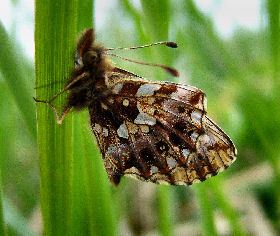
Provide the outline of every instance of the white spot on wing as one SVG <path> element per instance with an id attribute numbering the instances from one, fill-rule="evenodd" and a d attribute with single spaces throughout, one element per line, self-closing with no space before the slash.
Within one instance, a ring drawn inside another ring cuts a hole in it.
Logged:
<path id="1" fill-rule="evenodd" d="M 202 99 L 200 99 L 196 106 L 197 107 L 202 110 L 203 110 L 204 106 L 203 107 Z"/>
<path id="2" fill-rule="evenodd" d="M 119 93 L 123 86 L 123 84 L 122 83 L 118 83 L 113 89 L 112 91 L 117 94 Z"/>
<path id="3" fill-rule="evenodd" d="M 154 93 L 154 91 L 158 90 L 161 86 L 157 84 L 153 84 L 147 83 L 148 84 L 144 84 L 140 86 L 136 94 L 136 96 L 152 96 Z"/>
<path id="4" fill-rule="evenodd" d="M 147 114 L 142 110 L 140 105 L 138 104 L 137 103 L 137 107 L 139 111 L 139 113 L 135 120 L 134 121 L 135 124 L 144 124 L 152 126 L 156 124 L 156 118 L 153 117 Z M 154 113 L 154 110 L 153 111 Z"/>
<path id="5" fill-rule="evenodd" d="M 98 133 L 100 134 L 102 131 L 102 127 L 98 124 L 97 123 L 95 124 L 93 129 Z"/>
<path id="6" fill-rule="evenodd" d="M 218 168 L 218 172 L 221 172 L 225 170 L 225 167 L 223 166 L 221 166 Z"/>
<path id="7" fill-rule="evenodd" d="M 156 166 L 152 166 L 150 169 L 150 173 L 153 174 L 159 173 L 158 172 L 158 168 Z"/>
<path id="8" fill-rule="evenodd" d="M 207 179 L 213 176 L 211 175 L 213 174 L 208 173 L 205 177 Z"/>
<path id="9" fill-rule="evenodd" d="M 127 128 L 125 124 L 125 122 L 122 124 L 121 124 L 117 131 L 118 136 L 124 138 L 128 139 L 128 132 Z"/>
<path id="10" fill-rule="evenodd" d="M 132 169 L 132 173 L 135 174 L 140 175 L 140 173 L 138 169 L 134 167 L 135 168 L 130 168 Z"/>
<path id="11" fill-rule="evenodd" d="M 190 152 L 188 149 L 183 149 L 182 152 L 183 156 L 186 158 L 189 156 Z"/>
<path id="12" fill-rule="evenodd" d="M 108 147 L 107 152 L 109 154 L 116 152 L 117 149 L 115 145 L 113 144 L 112 144 Z"/>
<path id="13" fill-rule="evenodd" d="M 135 124 L 145 124 L 150 125 L 152 126 L 156 124 L 156 118 L 152 117 L 148 115 L 142 111 L 140 111 L 138 115 L 134 121 Z"/>
<path id="14" fill-rule="evenodd" d="M 173 158 L 171 157 L 167 159 L 167 163 L 170 168 L 174 168 L 177 167 L 177 161 Z"/>
<path id="15" fill-rule="evenodd" d="M 103 133 L 105 137 L 108 137 L 108 133 L 109 135 L 108 130 L 107 128 L 103 128 Z"/>
<path id="16" fill-rule="evenodd" d="M 191 140 L 194 142 L 196 142 L 197 138 L 198 138 L 199 134 L 195 132 L 194 131 L 191 135 Z"/>
<path id="17" fill-rule="evenodd" d="M 194 110 L 191 114 L 191 118 L 195 123 L 200 124 L 201 123 L 202 113 L 200 111 L 196 110 Z"/>

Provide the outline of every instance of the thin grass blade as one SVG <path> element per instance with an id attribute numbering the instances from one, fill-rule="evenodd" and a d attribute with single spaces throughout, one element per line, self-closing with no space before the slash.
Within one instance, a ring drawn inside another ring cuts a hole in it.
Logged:
<path id="1" fill-rule="evenodd" d="M 1 22 L 0 23 L 0 70 L 10 90 L 10 91 L 14 98 L 24 121 L 29 132 L 31 136 L 35 141 L 36 137 L 35 107 L 32 98 L 31 90 L 27 88 L 27 84 L 25 82 L 23 78 L 25 74 L 24 75 L 24 70 L 22 64 L 19 60 L 15 46 L 15 42 L 12 41 L 9 36 Z"/>
<path id="2" fill-rule="evenodd" d="M 41 204 L 44 226 L 44 231 L 45 235 L 71 235 L 71 214 L 72 206 L 71 202 L 72 190 L 72 150 L 73 146 L 72 139 L 72 120 L 70 115 L 66 118 L 61 126 L 57 125 L 53 111 L 48 105 L 37 103 L 37 122 L 40 169 Z M 36 14 L 35 17 L 35 52 L 36 86 L 40 86 L 60 81 L 64 82 L 74 65 L 74 51 L 76 38 L 77 0 L 72 0 L 68 1 L 64 0 L 59 2 L 52 0 L 36 0 L 35 5 Z M 62 90 L 64 83 L 55 83 L 54 86 L 50 86 L 43 89 L 36 89 L 36 95 L 37 99 L 50 99 L 53 95 Z M 55 105 L 62 107 L 65 100 L 65 96 L 59 96 L 56 100 Z"/>

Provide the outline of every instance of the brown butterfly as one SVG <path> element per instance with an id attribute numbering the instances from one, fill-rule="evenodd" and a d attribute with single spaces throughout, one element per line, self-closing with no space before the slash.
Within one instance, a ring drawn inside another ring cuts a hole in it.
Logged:
<path id="1" fill-rule="evenodd" d="M 119 57 L 126 60 L 142 64 L 160 67 L 177 77 L 179 72 L 171 68 L 162 65 L 139 62 L 108 53 L 109 51 L 117 49 L 136 49 L 161 44 L 175 48 L 178 44 L 171 42 L 162 42 L 131 48 L 107 48 L 94 44 L 95 37 L 92 29 L 88 29 L 80 37 L 78 41 L 75 62 L 75 68 L 72 72 L 65 88 L 48 101 L 40 100 L 34 98 L 36 102 L 44 102 L 53 108 L 58 123 L 61 124 L 65 117 L 72 108 L 79 110 L 86 108 L 89 110 L 91 126 L 97 140 L 103 159 L 104 165 L 110 180 L 117 186 L 123 175 L 128 175 L 144 181 L 177 185 L 188 185 L 205 180 L 230 166 L 236 159 L 237 151 L 232 141 L 206 114 L 206 96 L 202 91 L 194 87 L 168 82 L 160 82 L 150 81 L 132 73 L 113 66 L 107 55 Z M 66 107 L 60 118 L 52 101 L 67 90 L 69 90 Z"/>

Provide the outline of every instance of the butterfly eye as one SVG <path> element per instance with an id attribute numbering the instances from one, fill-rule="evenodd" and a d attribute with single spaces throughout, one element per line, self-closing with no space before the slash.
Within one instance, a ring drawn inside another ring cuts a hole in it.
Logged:
<path id="1" fill-rule="evenodd" d="M 93 66 L 97 64 L 99 60 L 99 55 L 94 51 L 89 51 L 85 53 L 82 58 L 83 64 L 86 66 Z"/>

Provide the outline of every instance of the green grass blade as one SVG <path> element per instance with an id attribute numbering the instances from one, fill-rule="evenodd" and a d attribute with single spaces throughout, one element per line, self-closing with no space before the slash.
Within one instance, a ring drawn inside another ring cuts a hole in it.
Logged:
<path id="1" fill-rule="evenodd" d="M 3 205 L 2 190 L 3 192 L 2 188 L 1 173 L 1 169 L 0 172 L 0 235 L 4 235 L 3 236 L 7 235 L 6 226 L 3 213 Z"/>
<path id="2" fill-rule="evenodd" d="M 88 117 L 85 117 L 83 112 L 75 115 L 74 118 L 74 131 L 73 135 L 74 139 L 73 162 L 73 200 L 72 225 L 71 223 L 73 235 L 88 235 L 94 233 L 93 222 L 94 215 L 91 214 L 92 212 L 91 204 L 93 203 L 89 204 L 87 194 L 87 188 L 85 175 L 84 164 L 86 156 L 84 150 L 86 150 L 85 145 L 82 138 L 83 134 L 81 126 L 81 122 L 82 118 L 86 118 L 82 121 L 85 123 L 88 123 Z M 77 17 L 77 29 L 78 35 L 87 28 L 91 28 L 93 23 L 93 1 L 85 0 L 86 1 L 78 0 Z M 83 111 L 87 114 L 89 112 Z"/>
<path id="3" fill-rule="evenodd" d="M 157 209 L 157 226 L 160 233 L 165 236 L 173 235 L 173 226 L 172 228 L 173 222 L 173 214 L 171 205 L 172 201 L 172 195 L 170 191 L 169 186 L 167 186 L 161 185 L 163 186 L 158 186 L 157 193 L 157 204 L 158 202 Z"/>
<path id="4" fill-rule="evenodd" d="M 222 186 L 222 184 L 220 180 L 219 182 L 219 177 L 217 177 L 216 176 L 215 181 L 211 181 L 211 189 L 213 190 L 214 194 L 217 199 L 222 211 L 229 221 L 232 229 L 233 235 L 240 236 L 245 236 L 246 234 L 244 230 L 239 221 L 239 218 L 235 211 L 231 205 L 229 200 L 222 190 L 220 186 Z"/>
<path id="5" fill-rule="evenodd" d="M 143 9 L 143 20 L 147 34 L 147 38 L 150 42 L 163 41 L 167 41 L 169 38 L 169 27 L 171 15 L 171 11 L 169 11 L 171 3 L 167 0 L 160 1 L 152 0 L 153 1 L 142 0 L 141 5 Z M 161 46 L 163 47 L 151 48 L 151 53 L 146 54 L 147 60 L 153 60 L 165 64 L 169 65 L 172 61 L 173 58 L 171 53 L 172 49 L 167 47 Z M 163 76 L 166 77 L 166 72 L 158 70 L 153 70 L 156 71 L 155 78 L 159 80 L 163 79 Z"/>
<path id="6" fill-rule="evenodd" d="M 110 184 L 102 162 L 102 158 L 100 153 L 96 147 L 96 143 L 93 142 L 94 138 L 89 128 L 88 116 L 88 112 L 84 111 L 76 115 L 75 119 L 75 124 L 74 135 L 75 139 L 74 144 L 74 179 L 73 185 L 75 193 L 74 198 L 74 204 L 76 204 L 73 209 L 73 221 L 72 225 L 74 234 L 83 235 L 117 235 L 117 223 L 114 205 L 112 199 L 112 193 L 110 190 Z"/>
<path id="7" fill-rule="evenodd" d="M 208 73 L 212 74 L 219 79 L 220 79 L 226 76 L 233 77 L 237 77 L 241 74 L 240 71 L 240 66 L 237 62 L 236 56 L 233 51 L 229 51 L 227 46 L 224 42 L 219 36 L 214 27 L 212 20 L 200 11 L 193 0 L 184 1 L 184 8 L 186 13 L 185 18 L 187 26 L 184 32 L 184 37 L 189 41 L 186 46 L 189 50 L 188 55 L 192 54 L 192 58 L 196 61 L 192 62 L 194 67 L 198 67 L 198 71 L 201 71 L 202 67 Z M 207 80 L 202 82 L 206 84 Z M 213 84 L 213 81 L 210 82 Z"/>
<path id="8" fill-rule="evenodd" d="M 137 9 L 133 6 L 129 0 L 122 0 L 118 2 L 120 2 L 123 6 L 125 10 L 130 16 L 133 19 L 134 25 L 137 30 L 137 31 L 139 34 L 140 41 L 147 42 L 147 37 L 144 31 L 141 18 L 141 15 Z"/>
<path id="9" fill-rule="evenodd" d="M 166 37 L 168 37 L 168 33 L 169 25 L 170 21 L 169 0 L 161 0 L 160 2 L 156 0 L 151 0 L 149 1 L 145 0 L 141 0 L 141 6 L 142 6 L 145 17 L 145 23 L 151 38 L 159 40 L 166 40 Z"/>
<path id="10" fill-rule="evenodd" d="M 208 195 L 209 188 L 207 183 L 202 183 L 204 184 L 199 184 L 195 185 L 195 190 L 200 209 L 201 221 L 201 223 L 203 235 L 207 236 L 209 235 L 213 236 L 218 235 L 215 225 L 214 221 L 214 217 L 212 205 Z"/>
<path id="11" fill-rule="evenodd" d="M 94 1 L 92 0 L 78 0 L 78 6 L 77 13 L 78 17 L 77 26 L 77 31 L 78 33 L 88 28 L 94 27 L 93 26 L 93 19 Z"/>
<path id="12" fill-rule="evenodd" d="M 280 37 L 279 33 L 280 25 L 280 19 L 279 14 L 280 8 L 280 4 L 278 0 L 268 0 L 267 2 L 267 6 L 269 22 L 270 42 L 270 49 L 272 62 L 273 76 L 275 80 L 277 86 L 279 89 L 280 83 L 279 77 L 280 67 Z"/>
<path id="13" fill-rule="evenodd" d="M 71 223 L 72 165 L 72 119 L 70 115 L 66 118 L 61 126 L 56 123 L 53 111 L 48 105 L 37 103 L 38 142 L 40 163 L 40 175 L 41 203 L 44 225 L 44 229 L 45 235 L 70 235 Z M 77 0 L 72 0 L 68 1 L 64 0 L 59 2 L 52 0 L 37 0 L 35 3 L 36 16 L 35 14 L 35 55 L 36 77 L 36 85 L 40 87 L 59 81 L 64 82 L 74 65 L 73 61 L 77 27 L 76 20 Z M 49 99 L 64 87 L 64 83 L 55 83 L 54 86 L 48 86 L 43 89 L 37 89 L 36 97 L 39 99 Z M 66 96 L 59 96 L 55 104 L 61 105 Z"/>
<path id="14" fill-rule="evenodd" d="M 84 122 L 88 116 L 88 114 L 80 119 L 84 124 L 79 127 L 81 127 L 83 147 L 84 148 L 83 153 L 84 153 L 83 160 L 83 169 L 84 173 L 89 217 L 91 220 L 90 229 L 91 235 L 117 235 L 117 223 L 112 198 L 112 194 L 110 190 L 110 184 L 102 162 L 102 158 L 96 146 L 93 141 L 93 135 L 90 133 L 87 122 Z"/>
<path id="15" fill-rule="evenodd" d="M 84 175 L 83 165 L 85 156 L 83 146 L 84 144 L 82 138 L 82 134 L 80 122 L 80 116 L 83 115 L 79 113 L 73 117 L 74 121 L 74 127 L 73 134 L 74 140 L 73 149 L 74 147 L 73 154 L 73 199 L 72 203 L 73 207 L 72 214 L 72 231 L 73 235 L 88 235 L 90 231 L 90 227 L 92 223 L 92 216 L 87 212 L 91 211 L 91 210 L 87 202 L 85 178 Z"/>
<path id="16" fill-rule="evenodd" d="M 0 51 L 3 53 L 0 53 L 0 70 L 10 90 L 11 94 L 12 94 L 21 113 L 22 117 L 31 136 L 34 140 L 36 139 L 35 112 L 35 108 L 30 90 L 28 90 L 27 85 L 23 78 L 24 76 L 22 65 L 24 64 L 19 61 L 18 54 L 15 47 L 15 43 L 10 38 L 1 22 L 0 23 Z"/>
<path id="17" fill-rule="evenodd" d="M 269 22 L 270 44 L 270 53 L 272 65 L 273 79 L 273 88 L 274 96 L 278 101 L 280 94 L 280 81 L 279 77 L 280 73 L 280 37 L 279 33 L 280 27 L 280 5 L 279 1 L 275 0 L 267 0 L 267 7 Z M 274 179 L 273 183 L 274 185 L 274 189 L 273 193 L 275 196 L 277 202 L 276 207 L 278 208 L 274 211 L 277 213 L 277 220 L 275 224 L 278 231 L 280 230 L 280 187 L 279 189 L 280 183 L 280 176 L 279 154 L 278 152 L 273 152 L 270 158 L 271 165 L 274 171 Z M 279 111 L 280 107 L 279 103 L 277 100 L 275 108 Z M 276 112 L 274 120 L 278 121 L 278 117 Z M 277 122 L 277 128 L 279 123 Z M 278 143 L 277 145 L 279 145 L 279 141 Z"/>

